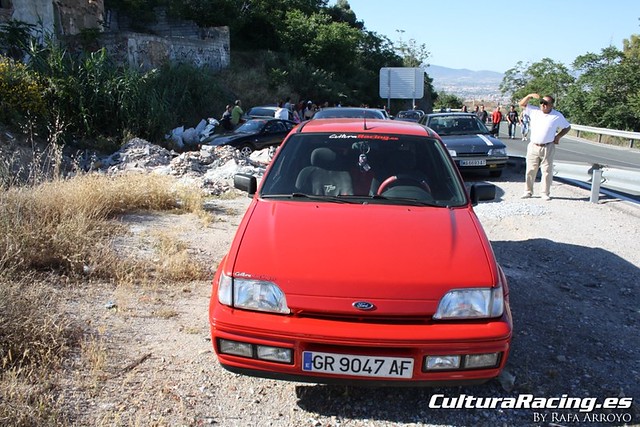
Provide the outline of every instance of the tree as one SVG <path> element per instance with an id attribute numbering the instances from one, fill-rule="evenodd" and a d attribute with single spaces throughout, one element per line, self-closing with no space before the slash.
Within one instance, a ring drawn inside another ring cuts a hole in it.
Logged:
<path id="1" fill-rule="evenodd" d="M 346 0 L 338 0 L 334 6 L 327 8 L 326 12 L 330 15 L 333 21 L 345 23 L 352 27 L 363 30 L 364 26 L 363 22 L 357 20 L 356 15 L 351 9 L 349 2 Z"/>
<path id="2" fill-rule="evenodd" d="M 500 86 L 501 93 L 505 95 L 510 93 L 512 103 L 516 103 L 529 93 L 537 92 L 543 95 L 552 95 L 556 100 L 556 106 L 561 105 L 563 101 L 562 97 L 567 93 L 568 89 L 575 79 L 564 65 L 547 58 L 545 58 L 540 61 L 526 66 L 519 61 L 515 68 L 506 71 Z"/>
<path id="3" fill-rule="evenodd" d="M 634 55 L 628 55 L 611 46 L 603 49 L 600 54 L 589 53 L 578 57 L 572 64 L 580 76 L 571 88 L 567 97 L 566 104 L 571 113 L 571 117 L 575 122 L 585 125 L 631 130 L 638 129 L 640 125 L 639 109 L 640 105 L 640 58 Z"/>
<path id="4" fill-rule="evenodd" d="M 464 100 L 453 94 L 451 94 L 444 92 L 439 93 L 435 99 L 434 106 L 435 110 L 451 108 L 455 109 L 462 108 L 463 104 L 464 104 Z"/>
<path id="5" fill-rule="evenodd" d="M 431 53 L 427 49 L 426 44 L 418 44 L 415 39 L 411 39 L 407 42 L 403 42 L 401 35 L 395 46 L 396 52 L 399 54 L 403 61 L 403 66 L 416 68 L 419 67 L 428 66 L 427 60 Z M 404 30 L 395 30 L 401 34 L 404 33 Z"/>
<path id="6" fill-rule="evenodd" d="M 640 58 L 640 35 L 634 35 L 631 35 L 629 39 L 623 39 L 623 50 L 625 57 L 630 58 Z"/>

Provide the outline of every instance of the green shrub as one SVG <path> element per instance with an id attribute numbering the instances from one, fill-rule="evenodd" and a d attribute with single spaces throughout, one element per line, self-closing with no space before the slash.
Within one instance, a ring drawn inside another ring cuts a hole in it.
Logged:
<path id="1" fill-rule="evenodd" d="M 27 68 L 24 64 L 17 62 L 5 57 L 0 56 L 0 92 L 2 95 L 0 98 L 0 121 L 15 125 L 18 125 L 29 114 L 37 116 L 42 115 L 45 110 L 45 103 L 43 97 L 44 87 L 38 75 Z"/>

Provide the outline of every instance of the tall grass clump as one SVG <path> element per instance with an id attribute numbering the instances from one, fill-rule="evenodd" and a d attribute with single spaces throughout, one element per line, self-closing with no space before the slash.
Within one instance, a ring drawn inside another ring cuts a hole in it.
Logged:
<path id="1" fill-rule="evenodd" d="M 57 379 L 64 361 L 78 342 L 81 331 L 60 312 L 57 294 L 51 290 L 49 280 L 29 273 L 20 278 L 10 277 L 4 271 L 0 270 L 0 425 L 7 426 L 67 425 L 67 418 L 64 413 L 62 404 L 57 397 Z"/>
<path id="2" fill-rule="evenodd" d="M 184 189 L 182 196 L 174 187 L 171 177 L 149 174 L 133 174 L 111 177 L 98 174 L 88 174 L 65 180 L 55 180 L 31 187 L 12 187 L 0 193 L 0 254 L 0 268 L 11 270 L 59 270 L 69 273 L 80 273 L 88 266 L 99 266 L 104 262 L 109 240 L 117 230 L 117 223 L 108 220 L 121 213 L 139 210 L 158 210 L 177 209 L 179 198 L 194 200 L 194 196 Z M 193 202 L 187 208 L 196 210 L 197 203 Z"/>
<path id="3" fill-rule="evenodd" d="M 46 89 L 43 93 L 49 111 L 55 113 L 67 126 L 67 133 L 77 138 L 86 139 L 99 137 L 119 138 L 128 133 L 156 142 L 162 142 L 164 135 L 177 126 L 194 126 L 203 118 L 220 116 L 229 100 L 222 98 L 219 79 L 212 70 L 185 64 L 167 64 L 159 68 L 147 71 L 115 63 L 104 48 L 96 51 L 73 55 L 53 41 L 47 41 L 47 45 L 30 53 L 34 59 L 30 64 L 31 70 L 41 76 L 46 83 Z"/>

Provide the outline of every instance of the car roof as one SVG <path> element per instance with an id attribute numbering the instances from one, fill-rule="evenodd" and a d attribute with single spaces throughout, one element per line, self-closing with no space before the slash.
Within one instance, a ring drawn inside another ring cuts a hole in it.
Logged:
<path id="1" fill-rule="evenodd" d="M 351 133 L 374 134 L 395 134 L 421 136 L 434 136 L 427 128 L 414 122 L 405 122 L 380 119 L 368 119 L 337 118 L 333 119 L 322 119 L 312 120 L 302 123 L 298 128 L 297 133 L 329 133 L 340 132 Z"/>
<path id="2" fill-rule="evenodd" d="M 359 114 L 363 112 L 368 112 L 385 117 L 387 116 L 385 111 L 380 109 L 375 108 L 361 107 L 327 107 L 320 110 L 315 114 L 322 113 L 322 114 L 326 113 L 329 114 L 336 113 L 341 117 L 345 115 L 352 114 Z"/>
<path id="3" fill-rule="evenodd" d="M 458 116 L 465 117 L 463 116 L 477 117 L 475 113 L 471 112 L 440 112 L 438 113 L 433 113 L 427 114 L 427 117 L 449 116 Z"/>

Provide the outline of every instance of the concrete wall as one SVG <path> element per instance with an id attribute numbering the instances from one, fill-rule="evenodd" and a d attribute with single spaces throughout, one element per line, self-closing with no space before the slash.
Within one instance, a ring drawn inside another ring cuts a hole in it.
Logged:
<path id="1" fill-rule="evenodd" d="M 54 34 L 55 24 L 53 2 L 50 0 L 13 0 L 13 12 L 11 16 L 11 19 L 22 21 L 34 25 L 40 25 L 40 21 L 44 30 Z"/>
<path id="2" fill-rule="evenodd" d="M 209 29 L 210 38 L 204 39 L 177 37 L 163 37 L 147 34 L 131 32 L 106 33 L 101 36 L 100 42 L 114 59 L 121 63 L 127 63 L 132 66 L 146 70 L 162 66 L 165 62 L 178 63 L 189 63 L 200 67 L 205 66 L 218 70 L 228 67 L 230 62 L 229 35 L 227 26 L 213 29 Z"/>
<path id="3" fill-rule="evenodd" d="M 101 29 L 101 21 L 104 14 L 104 7 L 103 0 L 12 0 L 12 14 L 5 16 L 5 19 L 12 19 L 39 26 L 41 25 L 45 32 L 58 36 L 73 35 L 77 34 L 83 29 Z"/>
<path id="4" fill-rule="evenodd" d="M 190 63 L 197 66 L 207 66 L 217 70 L 228 67 L 230 62 L 230 40 L 228 27 L 200 28 L 193 22 L 174 19 L 166 15 L 165 10 L 161 8 L 155 9 L 156 21 L 145 28 L 149 33 L 132 32 L 131 20 L 112 11 L 105 11 L 103 0 L 13 0 L 10 18 L 37 25 L 42 24 L 45 30 L 67 42 L 72 50 L 79 47 L 78 37 L 73 37 L 85 29 L 107 30 L 100 35 L 97 47 L 103 46 L 119 62 L 146 69 L 158 67 L 168 61 L 174 63 Z M 1 11 L 8 16 L 7 10 Z"/>

